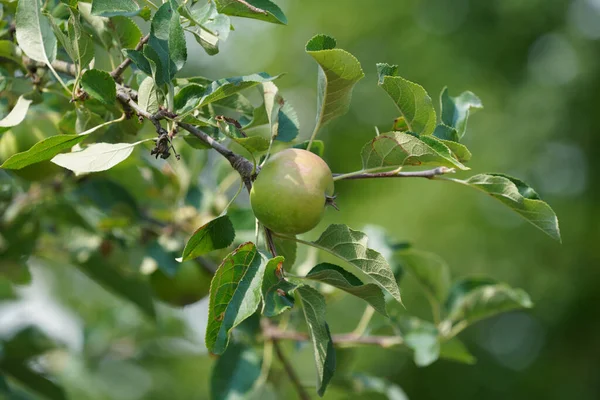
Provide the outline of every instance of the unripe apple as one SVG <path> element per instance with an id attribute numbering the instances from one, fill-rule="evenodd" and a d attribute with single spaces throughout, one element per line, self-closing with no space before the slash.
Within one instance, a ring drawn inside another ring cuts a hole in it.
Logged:
<path id="1" fill-rule="evenodd" d="M 161 300 L 172 305 L 182 307 L 197 302 L 209 293 L 212 276 L 211 274 L 192 261 L 188 261 L 181 264 L 174 276 L 168 276 L 159 269 L 154 272 L 150 276 L 150 284 L 156 296 Z"/>
<path id="2" fill-rule="evenodd" d="M 275 154 L 265 163 L 253 185 L 250 196 L 251 205 L 256 218 L 265 226 L 275 232 L 286 234 L 298 234 L 306 232 L 314 228 L 321 221 L 329 197 L 333 196 L 334 184 L 331 171 L 326 163 L 320 157 L 309 151 L 294 148 L 284 150 Z"/>

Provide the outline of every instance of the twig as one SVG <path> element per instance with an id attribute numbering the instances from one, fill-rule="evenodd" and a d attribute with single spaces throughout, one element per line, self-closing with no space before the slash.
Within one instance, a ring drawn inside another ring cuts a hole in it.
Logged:
<path id="1" fill-rule="evenodd" d="M 295 371 L 290 363 L 282 351 L 279 342 L 276 340 L 272 340 L 274 350 L 277 356 L 281 362 L 296 390 L 300 399 L 305 400 L 309 400 L 311 399 L 299 379 Z"/>
<path id="2" fill-rule="evenodd" d="M 264 10 L 254 6 L 246 1 L 244 0 L 234 0 L 237 2 L 247 7 L 250 11 L 261 14 L 268 15 L 268 12 Z"/>
<path id="3" fill-rule="evenodd" d="M 402 337 L 398 336 L 360 336 L 352 333 L 333 335 L 332 338 L 335 345 L 344 347 L 360 345 L 372 345 L 387 348 L 396 346 L 404 343 Z M 263 327 L 263 334 L 266 339 L 275 340 L 282 340 L 305 341 L 310 339 L 308 334 L 295 331 L 284 331 L 272 325 L 271 326 Z"/>
<path id="4" fill-rule="evenodd" d="M 269 229 L 265 227 L 264 229 L 265 235 L 265 240 L 267 244 L 267 246 L 273 257 L 277 257 L 277 253 L 275 245 L 273 239 L 272 231 Z"/>
<path id="5" fill-rule="evenodd" d="M 416 171 L 400 172 L 396 170 L 392 171 L 376 173 L 369 173 L 360 171 L 343 174 L 334 174 L 334 180 L 366 179 L 379 178 L 403 178 L 418 177 L 431 179 L 437 176 L 455 172 L 455 169 L 441 166 L 430 170 Z"/>
<path id="6" fill-rule="evenodd" d="M 124 61 L 115 68 L 110 74 L 116 81 L 120 81 L 121 76 L 128 67 L 133 61 L 127 57 Z M 144 45 L 148 42 L 150 35 L 148 34 L 141 38 L 139 42 L 135 48 L 136 51 L 140 51 Z"/>

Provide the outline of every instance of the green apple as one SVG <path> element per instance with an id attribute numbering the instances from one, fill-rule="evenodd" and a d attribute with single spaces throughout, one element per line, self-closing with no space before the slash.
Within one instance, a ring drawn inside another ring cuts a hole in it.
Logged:
<path id="1" fill-rule="evenodd" d="M 156 296 L 161 300 L 172 305 L 182 307 L 196 302 L 208 295 L 212 278 L 211 274 L 192 261 L 188 261 L 181 264 L 174 276 L 169 276 L 158 269 L 150 275 L 150 284 Z"/>
<path id="2" fill-rule="evenodd" d="M 334 184 L 331 171 L 326 163 L 318 156 L 312 152 L 300 149 L 287 149 L 273 155 L 264 165 L 253 185 L 250 196 L 251 205 L 256 218 L 265 226 L 275 232 L 286 234 L 298 234 L 306 232 L 312 229 L 321 221 L 329 197 L 333 196 Z"/>

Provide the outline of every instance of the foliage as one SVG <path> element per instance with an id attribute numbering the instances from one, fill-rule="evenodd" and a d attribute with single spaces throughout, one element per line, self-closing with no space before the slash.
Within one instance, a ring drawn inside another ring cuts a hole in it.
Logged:
<path id="1" fill-rule="evenodd" d="M 205 340 L 208 352 L 219 356 L 211 377 L 212 398 L 225 399 L 272 389 L 269 372 L 273 348 L 302 397 L 304 390 L 278 343 L 286 339 L 312 343 L 317 372 L 315 387 L 321 397 L 335 380 L 363 383 L 361 387 L 345 385 L 350 394 L 374 391 L 402 397 L 402 390 L 378 378 L 349 374 L 336 365 L 336 347 L 371 345 L 382 347 L 403 346 L 413 351 L 416 365 L 427 366 L 441 357 L 469 364 L 475 360 L 455 335 L 477 321 L 509 310 L 529 308 L 533 305 L 526 292 L 489 279 L 461 280 L 452 285 L 449 267 L 439 256 L 406 246 L 375 246 L 364 233 L 342 224 L 329 225 L 316 240 L 284 235 L 262 228 L 238 195 L 251 187 L 263 164 L 274 151 L 291 147 L 307 149 L 322 157 L 325 143 L 315 139 L 323 126 L 348 112 L 354 87 L 365 75 L 359 61 L 329 36 L 318 35 L 309 40 L 304 50 L 317 62 L 317 121 L 309 141 L 299 141 L 299 118 L 274 82 L 280 78 L 263 72 L 233 77 L 180 76 L 191 55 L 184 34 L 190 32 L 209 56 L 216 55 L 233 28 L 230 17 L 245 17 L 282 25 L 288 22 L 280 8 L 269 0 L 237 0 L 179 3 L 175 0 L 143 6 L 133 0 L 95 0 L 91 3 L 21 0 L 4 10 L 15 31 L 2 31 L 2 67 L 8 82 L 15 84 L 3 104 L 0 126 L 0 228 L 0 299 L 17 298 L 17 288 L 28 284 L 32 261 L 48 269 L 53 262 L 79 270 L 112 293 L 137 307 L 150 324 L 158 324 L 164 309 L 156 305 L 148 277 L 156 268 L 172 276 L 182 262 L 193 262 L 212 273 Z M 483 107 L 479 98 L 469 91 L 452 98 L 444 87 L 438 113 L 424 87 L 398 76 L 398 66 L 377 63 L 377 84 L 391 99 L 399 114 L 388 133 L 378 134 L 362 148 L 362 170 L 335 175 L 334 180 L 422 177 L 470 186 L 490 195 L 556 240 L 561 240 L 557 216 L 535 191 L 521 180 L 497 173 L 479 173 L 464 179 L 447 178 L 448 173 L 467 171 L 471 153 L 463 141 L 471 111 Z M 30 364 L 62 349 L 46 341 L 39 349 L 40 334 L 25 329 L 0 341 L 0 390 L 9 393 L 23 389 L 54 399 L 68 398 L 49 364 L 30 369 Z M 332 334 L 326 318 L 327 301 L 332 297 L 331 286 L 365 301 L 366 309 L 360 326 L 349 334 Z M 391 313 L 401 301 L 400 270 L 413 275 L 431 304 L 433 321 Z M 385 318 L 381 332 L 367 332 L 373 309 Z M 315 249 L 325 261 L 298 257 L 298 246 Z M 51 128 L 37 128 L 37 112 L 52 118 Z M 16 90 L 24 71 L 31 83 L 26 90 Z M 148 35 L 141 34 L 144 19 L 151 23 Z M 260 98 L 260 105 L 253 106 L 251 90 Z M 299 268 L 301 263 L 311 264 L 306 272 Z M 43 129 L 43 138 L 31 133 Z"/>

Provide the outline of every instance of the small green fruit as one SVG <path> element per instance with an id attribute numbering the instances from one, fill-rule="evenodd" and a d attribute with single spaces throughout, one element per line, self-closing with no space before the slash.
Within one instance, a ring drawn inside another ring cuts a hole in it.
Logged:
<path id="1" fill-rule="evenodd" d="M 152 289 L 157 297 L 161 300 L 172 305 L 182 307 L 196 302 L 209 294 L 212 276 L 209 272 L 203 269 L 194 262 L 190 261 L 181 264 L 174 276 L 168 276 L 158 268 L 150 277 L 150 282 Z"/>
<path id="2" fill-rule="evenodd" d="M 253 185 L 250 196 L 251 205 L 256 218 L 266 227 L 276 232 L 286 234 L 298 234 L 306 232 L 314 228 L 322 219 L 327 201 L 327 197 L 333 195 L 334 185 L 332 174 L 328 166 L 320 157 L 309 151 L 298 149 L 287 149 L 273 155 L 264 165 Z"/>

